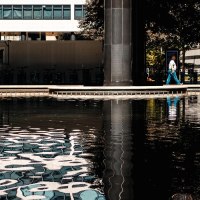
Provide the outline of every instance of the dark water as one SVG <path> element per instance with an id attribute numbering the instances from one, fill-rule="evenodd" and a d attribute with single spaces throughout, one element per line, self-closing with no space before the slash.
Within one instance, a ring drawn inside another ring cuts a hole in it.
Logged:
<path id="1" fill-rule="evenodd" d="M 51 99 L 18 99 L 2 100 L 0 106 L 0 199 L 16 200 L 21 199 L 27 200 L 40 199 L 50 200 L 54 199 L 61 200 L 144 200 L 148 199 L 157 200 L 183 200 L 200 199 L 200 96 L 191 96 L 184 98 L 175 97 L 164 99 L 135 100 L 79 101 L 58 101 Z"/>

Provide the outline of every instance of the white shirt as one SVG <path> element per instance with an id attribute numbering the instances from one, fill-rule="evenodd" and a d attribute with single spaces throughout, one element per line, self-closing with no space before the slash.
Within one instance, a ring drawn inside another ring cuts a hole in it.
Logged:
<path id="1" fill-rule="evenodd" d="M 176 66 L 176 62 L 175 64 L 174 60 L 171 60 L 169 64 L 169 70 L 172 70 L 170 71 L 175 72 L 177 67 Z"/>
<path id="2" fill-rule="evenodd" d="M 169 107 L 169 114 L 168 119 L 171 121 L 175 121 L 177 116 L 177 108 L 173 105 Z"/>

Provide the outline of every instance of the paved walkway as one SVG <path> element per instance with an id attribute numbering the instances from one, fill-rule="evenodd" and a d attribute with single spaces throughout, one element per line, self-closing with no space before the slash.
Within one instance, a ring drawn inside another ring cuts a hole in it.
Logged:
<path id="1" fill-rule="evenodd" d="M 181 85 L 172 85 L 154 86 L 92 86 L 74 85 L 0 85 L 0 89 L 9 89 L 13 88 L 20 89 L 32 89 L 36 88 L 45 89 L 81 89 L 81 90 L 88 89 L 97 89 L 95 90 L 104 89 L 110 89 L 108 90 L 117 89 L 164 89 L 181 88 L 200 88 L 200 84 L 185 84 Z"/>
<path id="2" fill-rule="evenodd" d="M 196 85 L 174 85 L 152 86 L 94 86 L 72 85 L 0 85 L 0 97 L 30 97 L 34 96 L 43 97 L 41 96 L 48 97 L 62 98 L 66 99 L 73 98 L 78 99 L 95 98 L 126 98 L 157 97 L 164 97 L 170 95 L 181 95 L 196 94 L 200 94 L 200 84 Z"/>

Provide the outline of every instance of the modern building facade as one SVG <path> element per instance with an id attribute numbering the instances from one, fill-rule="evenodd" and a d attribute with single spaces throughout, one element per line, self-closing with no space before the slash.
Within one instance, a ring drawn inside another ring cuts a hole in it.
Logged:
<path id="1" fill-rule="evenodd" d="M 198 67 L 198 71 L 200 71 L 199 68 L 200 70 L 200 48 L 198 47 L 199 48 L 195 48 L 188 51 L 186 51 L 185 60 L 186 58 L 185 63 L 193 64 L 197 69 Z"/>
<path id="2" fill-rule="evenodd" d="M 68 33 L 71 40 L 75 40 L 75 32 L 79 32 L 79 20 L 85 16 L 85 6 L 86 0 L 16 0 L 0 0 L 0 28 L 1 38 L 5 45 L 1 50 L 0 59 L 1 57 L 3 67 L 7 70 L 8 68 L 4 66 L 5 64 L 18 73 L 21 70 L 16 70 L 16 66 L 11 65 L 11 59 L 12 45 L 11 40 L 25 41 L 29 43 L 29 40 L 58 40 L 59 34 Z M 110 0 L 104 0 L 105 6 L 105 29 L 104 52 L 104 58 L 102 59 L 104 66 L 104 85 L 140 85 L 144 84 L 145 77 L 144 56 L 144 38 L 143 1 L 139 0 Z M 68 62 L 63 64 L 53 62 L 53 64 L 48 64 L 48 57 L 46 53 L 43 57 L 46 62 L 42 64 L 43 68 L 51 68 L 56 65 L 56 69 L 60 69 L 61 73 L 66 72 L 66 66 L 71 69 L 75 68 L 72 66 L 68 66 Z M 36 69 L 31 63 L 27 61 L 26 66 L 20 66 L 19 68 L 27 69 L 27 76 L 31 76 L 29 72 Z M 85 73 L 84 71 L 85 67 L 81 68 L 82 64 L 75 67 L 80 70 L 84 77 L 91 77 L 90 73 Z M 35 44 L 32 41 L 32 46 L 27 49 L 23 59 L 28 59 L 29 52 Z M 41 53 L 33 60 L 39 62 L 41 59 Z M 93 69 L 99 68 L 100 64 L 93 66 Z M 70 57 L 67 61 L 74 59 Z M 56 49 L 51 47 L 52 51 Z M 45 74 L 41 71 L 42 76 Z M 59 53 L 63 53 L 61 49 Z M 3 62 L 7 59 L 7 63 Z M 61 45 L 58 43 L 54 45 Z M 77 56 L 75 59 L 79 59 Z M 76 74 L 78 73 L 76 69 Z M 37 44 L 44 45 L 39 43 Z"/>
<path id="3" fill-rule="evenodd" d="M 85 6 L 86 0 L 55 0 L 57 1 L 49 0 L 0 0 L 0 24 L 1 40 L 56 40 L 57 36 L 61 33 L 72 33 L 80 31 L 78 27 L 79 20 L 83 18 L 85 14 Z"/>
<path id="4" fill-rule="evenodd" d="M 75 37 L 76 33 L 80 32 L 79 26 L 79 22 L 85 15 L 85 8 L 86 0 L 4 0 L 0 0 L 0 40 L 0 84 L 73 84 L 96 85 L 102 80 L 101 75 L 102 51 L 102 43 L 98 41 L 78 41 Z M 67 38 L 61 38 L 61 36 L 66 34 Z M 67 41 L 59 41 L 61 40 L 69 40 Z"/>

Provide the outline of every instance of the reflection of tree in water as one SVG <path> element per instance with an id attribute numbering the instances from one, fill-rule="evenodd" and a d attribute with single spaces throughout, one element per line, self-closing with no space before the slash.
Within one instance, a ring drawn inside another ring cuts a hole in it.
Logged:
<path id="1" fill-rule="evenodd" d="M 199 125 L 186 121 L 183 125 L 180 130 L 180 139 L 178 143 L 175 147 L 175 151 L 173 153 L 173 157 L 174 173 L 176 176 L 176 188 L 173 188 L 175 192 L 192 194 L 195 200 L 200 198 L 199 193 L 196 197 L 200 182 L 200 177 L 199 173 L 200 167 L 200 161 L 199 163 L 200 158 L 199 154 L 200 150 L 199 141 L 200 143 L 200 131 L 197 131 L 199 127 Z"/>
<path id="2" fill-rule="evenodd" d="M 10 108 L 11 112 L 17 113 L 17 118 L 22 118 L 21 113 L 23 109 L 36 109 L 37 117 L 31 117 L 32 122 L 38 122 L 38 119 L 44 118 L 43 123 L 46 119 L 53 119 L 49 116 L 56 111 L 59 113 L 59 118 L 66 119 L 65 124 L 61 129 L 50 129 L 43 131 L 44 129 L 23 128 L 7 126 L 3 126 L 7 121 L 2 122 L 0 152 L 0 169 L 6 170 L 0 176 L 0 190 L 1 194 L 8 189 L 8 200 L 13 198 L 17 195 L 23 195 L 33 193 L 37 195 L 53 196 L 52 199 L 63 199 L 64 195 L 66 199 L 70 199 L 70 194 L 67 192 L 71 183 L 77 184 L 77 188 L 90 188 L 72 195 L 76 199 L 85 199 L 89 200 L 97 195 L 100 200 L 105 198 L 98 192 L 102 190 L 102 175 L 106 199 L 122 199 L 120 200 L 141 199 L 168 200 L 173 198 L 173 200 L 180 200 L 180 198 L 187 198 L 191 195 L 193 199 L 200 199 L 198 195 L 198 189 L 200 181 L 199 171 L 200 167 L 200 148 L 198 103 L 198 99 L 181 99 L 177 104 L 177 116 L 175 122 L 169 120 L 167 103 L 166 99 L 123 101 L 105 101 L 103 104 L 103 116 L 102 113 L 102 102 L 81 102 L 67 103 L 62 107 L 63 103 L 43 102 L 26 102 L 29 107 L 23 107 L 19 104 Z M 9 121 L 18 123 L 23 121 L 14 118 L 12 113 Z M 61 127 L 59 123 L 54 125 Z M 27 185 L 27 187 L 19 187 L 19 186 Z M 172 105 L 174 102 L 174 98 L 172 98 Z M 72 162 L 65 160 L 69 158 Z M 68 115 L 63 115 L 64 111 Z M 20 164 L 15 162 L 20 160 Z M 12 180 L 17 180 L 17 182 L 12 182 Z M 16 106 L 20 111 L 17 112 Z M 51 186 L 54 181 L 55 185 Z M 44 117 L 41 113 L 45 113 Z M 27 166 L 27 170 L 23 168 Z M 54 119 L 57 117 L 53 115 Z M 14 189 L 18 187 L 21 189 Z"/>
<path id="3" fill-rule="evenodd" d="M 199 145 L 200 139 L 199 132 L 198 115 L 190 111 L 190 106 L 194 107 L 194 104 L 186 105 L 187 98 L 185 99 L 171 98 L 167 105 L 176 107 L 177 110 L 176 115 L 171 116 L 170 120 L 176 120 L 176 123 L 169 123 L 169 110 L 167 107 L 165 118 L 159 122 L 157 118 L 150 118 L 147 112 L 147 128 L 148 132 L 145 141 L 145 156 L 146 164 L 143 176 L 146 181 L 145 188 L 148 188 L 148 194 L 150 199 L 167 199 L 180 200 L 185 199 L 192 200 L 200 198 L 197 194 L 200 181 L 199 171 L 200 169 L 199 155 L 200 149 Z M 186 116 L 188 120 L 186 122 Z"/>

